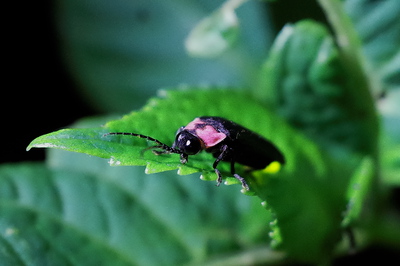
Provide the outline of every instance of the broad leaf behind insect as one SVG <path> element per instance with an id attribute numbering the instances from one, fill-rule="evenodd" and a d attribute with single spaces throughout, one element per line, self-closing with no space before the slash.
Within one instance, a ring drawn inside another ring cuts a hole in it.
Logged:
<path id="1" fill-rule="evenodd" d="M 146 174 L 177 169 L 179 174 L 201 173 L 205 179 L 215 180 L 216 176 L 212 168 L 213 158 L 211 154 L 203 153 L 189 157 L 189 163 L 182 165 L 177 154 L 155 156 L 152 152 L 143 150 L 155 144 L 142 139 L 128 136 L 103 136 L 108 132 L 133 132 L 151 136 L 167 144 L 172 144 L 177 129 L 191 121 L 196 117 L 206 115 L 223 117 L 232 120 L 265 137 L 274 143 L 284 154 L 287 162 L 279 173 L 274 175 L 264 171 L 246 175 L 251 188 L 263 200 L 267 201 L 268 208 L 275 213 L 280 236 L 272 236 L 291 256 L 306 262 L 317 261 L 328 256 L 340 235 L 341 214 L 345 209 L 346 190 L 350 172 L 346 164 L 337 162 L 329 158 L 315 145 L 280 119 L 247 93 L 218 88 L 212 90 L 198 88 L 194 90 L 161 91 L 159 97 L 151 100 L 143 109 L 107 123 L 102 127 L 83 129 L 67 129 L 45 135 L 34 140 L 28 147 L 50 147 L 85 153 L 109 159 L 112 165 L 146 165 Z M 229 176 L 229 164 L 223 162 L 220 169 L 224 176 Z M 238 166 L 239 170 L 244 168 Z M 306 249 L 307 253 L 302 252 Z"/>

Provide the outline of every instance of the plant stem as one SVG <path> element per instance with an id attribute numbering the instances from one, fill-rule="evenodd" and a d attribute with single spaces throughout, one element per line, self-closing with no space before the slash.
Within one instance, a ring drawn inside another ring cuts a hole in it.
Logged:
<path id="1" fill-rule="evenodd" d="M 361 41 L 355 28 L 350 18 L 344 9 L 343 1 L 339 0 L 317 0 L 323 9 L 334 31 L 344 65 L 348 74 L 350 92 L 353 99 L 357 99 L 354 103 L 354 107 L 359 114 L 360 119 L 364 123 L 363 127 L 367 130 L 366 134 L 369 144 L 366 151 L 371 157 L 374 163 L 374 177 L 372 188 L 369 193 L 371 197 L 369 217 L 365 221 L 364 228 L 369 236 L 375 239 L 369 239 L 369 241 L 375 241 L 379 237 L 375 235 L 381 233 L 381 238 L 387 238 L 386 228 L 379 228 L 376 230 L 372 230 L 376 225 L 373 221 L 383 214 L 379 207 L 379 203 L 382 199 L 383 192 L 379 182 L 380 176 L 379 147 L 379 129 L 380 125 L 377 110 L 374 102 L 373 93 L 379 92 L 379 84 L 374 77 L 374 74 L 368 72 L 367 61 L 363 54 Z"/>
<path id="2" fill-rule="evenodd" d="M 366 60 L 363 54 L 361 42 L 357 32 L 350 18 L 344 9 L 342 1 L 338 0 L 318 0 L 326 15 L 335 33 L 338 46 L 339 46 L 343 62 L 347 72 L 350 84 L 351 92 L 356 100 L 358 101 L 354 103 L 354 109 L 360 113 L 360 118 L 363 117 L 369 132 L 370 145 L 367 152 L 372 155 L 378 166 L 378 144 L 379 122 L 372 93 L 378 91 L 378 84 L 368 71 Z"/>

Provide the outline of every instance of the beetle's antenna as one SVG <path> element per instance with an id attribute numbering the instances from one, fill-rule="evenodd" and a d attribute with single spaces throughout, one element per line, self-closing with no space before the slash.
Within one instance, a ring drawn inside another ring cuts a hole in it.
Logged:
<path id="1" fill-rule="evenodd" d="M 102 136 L 105 137 L 103 136 L 114 135 L 127 135 L 141 138 L 146 139 L 150 141 L 152 141 L 158 144 L 158 145 L 151 147 L 146 148 L 145 150 L 155 148 L 159 148 L 165 150 L 165 152 L 161 152 L 153 151 L 154 153 L 158 155 L 164 153 L 176 153 L 180 154 L 183 153 L 179 150 L 171 147 L 161 142 L 160 141 L 149 136 L 144 135 L 135 133 L 121 132 L 110 132 L 112 133 L 107 133 Z"/>

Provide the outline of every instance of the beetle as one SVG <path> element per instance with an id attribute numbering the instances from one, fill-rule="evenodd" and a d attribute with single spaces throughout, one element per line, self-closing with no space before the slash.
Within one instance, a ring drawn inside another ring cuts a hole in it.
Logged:
<path id="1" fill-rule="evenodd" d="M 147 149 L 153 149 L 153 153 L 157 155 L 173 153 L 180 154 L 180 161 L 183 165 L 188 162 L 188 156 L 197 154 L 203 150 L 212 154 L 216 159 L 213 164 L 213 168 L 217 176 L 217 187 L 222 183 L 222 175 L 217 166 L 222 161 L 230 162 L 230 170 L 232 175 L 241 182 L 243 188 L 249 191 L 249 186 L 243 177 L 236 173 L 235 168 L 235 162 L 249 167 L 253 170 L 258 170 L 263 169 L 271 163 L 275 161 L 284 164 L 285 160 L 283 155 L 274 144 L 258 134 L 232 121 L 220 117 L 212 116 L 202 116 L 196 118 L 186 126 L 180 128 L 176 134 L 174 143 L 169 146 L 152 137 L 136 133 L 116 132 L 108 133 L 104 135 L 128 135 L 146 139 L 158 144 Z"/>

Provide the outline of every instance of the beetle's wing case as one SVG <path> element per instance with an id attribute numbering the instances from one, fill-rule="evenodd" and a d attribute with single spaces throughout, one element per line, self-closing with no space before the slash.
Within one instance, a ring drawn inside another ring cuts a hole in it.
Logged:
<path id="1" fill-rule="evenodd" d="M 228 136 L 229 137 L 231 137 L 232 132 L 236 130 L 238 125 L 238 124 L 235 123 L 231 121 L 220 117 L 204 116 L 203 117 L 199 117 L 199 118 L 204 124 L 209 125 L 213 127 L 220 132 L 221 132 Z"/>
<path id="2" fill-rule="evenodd" d="M 254 169 L 263 169 L 273 161 L 277 161 L 283 164 L 285 161 L 281 152 L 268 140 L 256 133 L 238 124 L 226 119 L 219 117 L 200 117 L 200 119 L 220 131 L 224 133 L 230 138 L 225 141 L 234 150 L 232 155 L 224 158 L 224 161 L 230 161 L 233 155 L 235 163 L 236 162 L 248 166 Z"/>
<path id="3" fill-rule="evenodd" d="M 251 131 L 244 128 L 239 134 L 235 140 L 233 145 L 235 157 L 235 161 L 239 163 L 244 165 L 249 166 L 255 169 L 263 169 L 273 162 L 273 161 L 277 161 L 283 164 L 285 161 L 283 156 L 281 152 L 276 148 L 274 144 L 267 140 L 263 137 Z"/>

